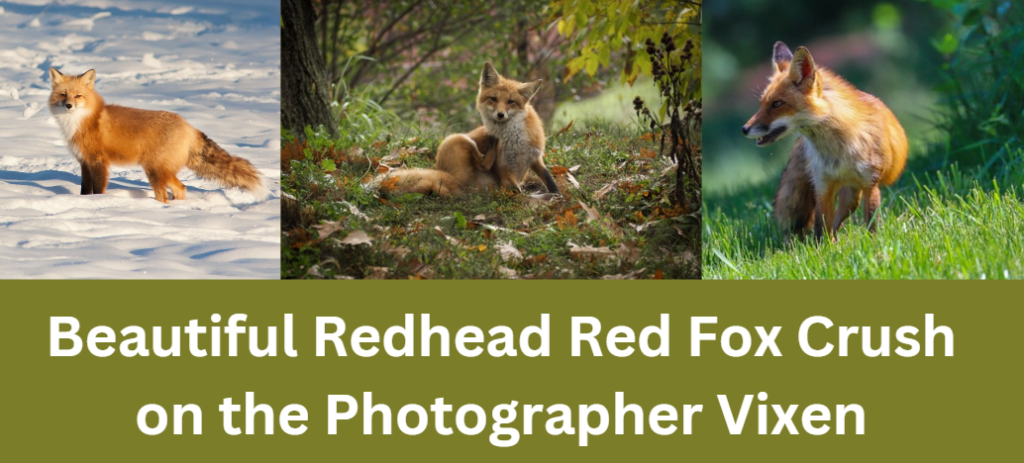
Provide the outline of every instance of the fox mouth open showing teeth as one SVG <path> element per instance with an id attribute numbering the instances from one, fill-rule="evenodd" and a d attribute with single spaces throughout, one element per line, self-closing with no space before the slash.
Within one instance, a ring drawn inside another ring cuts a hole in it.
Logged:
<path id="1" fill-rule="evenodd" d="M 788 130 L 785 126 L 781 126 L 771 131 L 763 136 L 756 138 L 756 146 L 764 146 L 773 143 L 783 134 Z"/>

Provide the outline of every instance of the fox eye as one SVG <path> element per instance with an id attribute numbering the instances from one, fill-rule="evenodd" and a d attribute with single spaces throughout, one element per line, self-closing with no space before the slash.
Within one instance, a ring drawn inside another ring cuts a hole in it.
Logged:
<path id="1" fill-rule="evenodd" d="M 513 105 L 513 106 L 517 104 L 516 102 L 512 100 L 508 100 L 507 104 L 512 105 Z"/>
<path id="2" fill-rule="evenodd" d="M 489 100 L 492 102 L 496 102 L 498 101 L 496 97 L 489 97 Z"/>
<path id="3" fill-rule="evenodd" d="M 82 98 L 82 95 L 76 95 L 75 98 Z"/>
<path id="4" fill-rule="evenodd" d="M 783 105 L 783 101 L 779 100 L 772 102 L 772 108 L 778 108 L 782 106 Z"/>
<path id="5" fill-rule="evenodd" d="M 62 92 L 61 95 L 61 97 L 66 97 L 66 93 Z"/>

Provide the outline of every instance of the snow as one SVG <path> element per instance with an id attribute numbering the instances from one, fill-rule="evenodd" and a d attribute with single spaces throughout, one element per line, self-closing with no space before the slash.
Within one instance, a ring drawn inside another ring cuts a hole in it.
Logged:
<path id="1" fill-rule="evenodd" d="M 162 1 L 146 0 L 0 0 L 0 278 L 278 278 L 280 274 L 279 2 L 275 0 Z M 178 176 L 187 187 L 187 199 L 166 205 L 157 202 L 141 168 L 113 166 L 107 195 L 79 196 L 81 171 L 46 105 L 51 87 L 47 70 L 52 66 L 66 73 L 79 74 L 93 68 L 97 73 L 96 88 L 107 102 L 136 108 L 175 111 L 231 153 L 251 161 L 265 177 L 270 194 L 262 197 L 200 179 L 185 168 Z"/>

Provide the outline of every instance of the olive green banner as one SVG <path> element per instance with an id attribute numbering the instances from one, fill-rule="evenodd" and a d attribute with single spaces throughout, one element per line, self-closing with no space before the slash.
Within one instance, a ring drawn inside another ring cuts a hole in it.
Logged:
<path id="1" fill-rule="evenodd" d="M 4 296 L 2 326 L 4 461 L 536 461 L 992 461 L 1015 453 L 1021 432 L 1022 283 L 984 282 L 261 282 L 0 282 Z M 269 327 L 274 327 L 275 355 L 255 356 L 250 343 L 255 328 L 257 353 L 268 348 Z M 377 408 L 369 435 L 365 434 L 366 392 Z M 601 332 L 577 343 L 581 356 L 572 356 L 574 316 L 579 333 Z M 262 412 L 254 410 L 247 430 L 247 392 L 255 410 L 272 410 L 271 436 Z M 433 329 L 428 357 L 422 343 L 424 313 Z M 220 409 L 229 397 L 234 408 L 229 426 Z M 704 340 L 696 356 L 693 347 L 695 321 Z M 178 327 L 178 357 L 172 353 L 174 327 Z"/>

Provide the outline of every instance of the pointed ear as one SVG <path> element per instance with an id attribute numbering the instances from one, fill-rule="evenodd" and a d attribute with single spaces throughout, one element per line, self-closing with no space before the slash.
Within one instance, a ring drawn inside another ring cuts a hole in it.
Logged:
<path id="1" fill-rule="evenodd" d="M 50 67 L 49 72 L 52 86 L 56 87 L 55 86 L 64 82 L 65 80 L 65 76 L 54 68 Z"/>
<path id="2" fill-rule="evenodd" d="M 87 88 L 93 88 L 95 80 L 95 72 L 92 68 L 81 75 L 79 77 L 82 83 L 86 85 Z"/>
<path id="3" fill-rule="evenodd" d="M 539 90 L 543 80 L 537 80 L 535 81 L 523 84 L 522 85 L 519 90 L 520 92 L 528 102 L 533 98 Z"/>
<path id="4" fill-rule="evenodd" d="M 807 48 L 800 46 L 793 56 L 789 71 L 789 79 L 799 86 L 803 86 L 807 83 L 814 83 L 816 72 L 816 66 L 812 57 Z"/>
<path id="5" fill-rule="evenodd" d="M 485 62 L 481 77 L 480 83 L 481 87 L 492 87 L 498 84 L 501 78 L 501 77 L 490 62 Z"/>
<path id="6" fill-rule="evenodd" d="M 780 72 L 785 72 L 793 59 L 793 54 L 785 43 L 779 41 L 775 43 L 773 50 L 773 62 L 777 71 Z"/>

